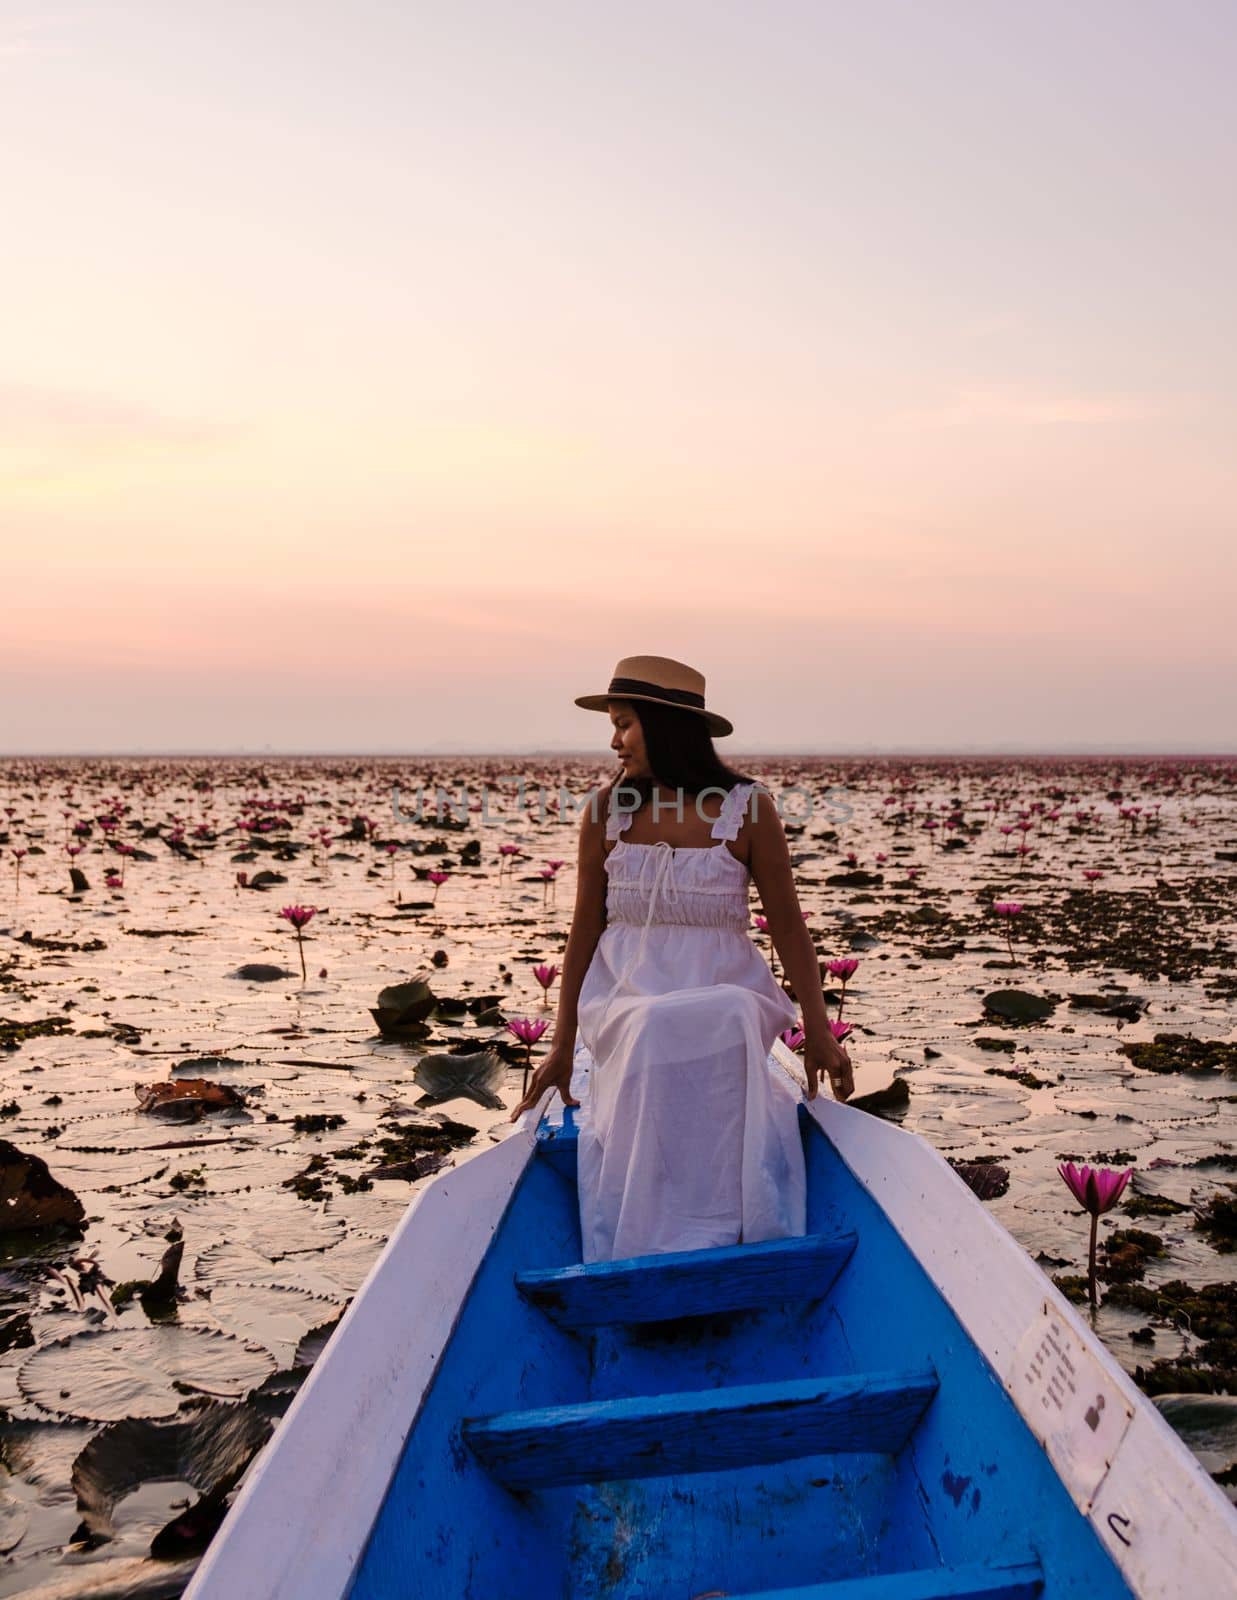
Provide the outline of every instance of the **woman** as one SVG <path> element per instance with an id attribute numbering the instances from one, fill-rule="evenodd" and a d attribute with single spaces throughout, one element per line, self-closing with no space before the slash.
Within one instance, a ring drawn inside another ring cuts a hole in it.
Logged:
<path id="1" fill-rule="evenodd" d="M 579 1126 L 579 1197 L 585 1262 L 802 1235 L 805 1230 L 805 1179 L 795 1091 L 767 1060 L 775 1037 L 797 1021 L 796 1009 L 749 937 L 748 888 L 754 880 L 788 979 L 802 1007 L 809 1100 L 826 1073 L 841 1100 L 854 1090 L 851 1063 L 829 1029 L 815 952 L 798 905 L 785 835 L 769 791 L 720 762 L 711 738 L 732 732 L 729 721 L 705 707 L 703 675 L 669 658 L 642 656 L 620 660 L 606 693 L 579 697 L 575 704 L 610 713 L 620 776 L 591 797 L 581 816 L 576 904 L 565 954 L 554 1040 L 512 1117 L 530 1108 L 552 1085 L 569 1106 L 576 1029 L 594 1064 Z"/>

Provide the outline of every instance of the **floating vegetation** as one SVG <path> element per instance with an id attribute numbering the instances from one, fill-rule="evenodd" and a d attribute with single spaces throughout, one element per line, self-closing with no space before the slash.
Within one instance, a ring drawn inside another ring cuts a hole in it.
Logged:
<path id="1" fill-rule="evenodd" d="M 18 848 L 42 834 L 22 864 L 23 921 L 0 941 L 0 1115 L 19 1152 L 38 1149 L 83 1212 L 79 1224 L 5 1233 L 0 1241 L 0 1362 L 15 1418 L 6 1425 L 17 1507 L 0 1513 L 0 1542 L 64 1508 L 74 1456 L 109 1419 L 62 1421 L 23 1395 L 16 1373 L 58 1334 L 82 1341 L 58 1358 L 74 1369 L 45 1390 L 50 1406 L 92 1405 L 90 1370 L 113 1360 L 102 1334 L 187 1338 L 185 1368 L 148 1373 L 144 1345 L 123 1347 L 143 1385 L 134 1412 L 173 1408 L 159 1427 L 178 1427 L 210 1404 L 249 1407 L 266 1423 L 286 1410 L 346 1300 L 356 1292 L 418 1187 L 503 1134 L 527 1052 L 505 1028 L 511 1018 L 551 1016 L 532 966 L 559 964 L 572 907 L 569 863 L 556 907 L 539 875 L 502 867 L 574 855 L 568 817 L 536 818 L 477 760 L 0 761 L 0 786 Z M 1139 1166 L 1099 1260 L 1122 1360 L 1157 1361 L 1151 1385 L 1222 1387 L 1223 1355 L 1152 1301 L 1144 1312 L 1112 1299 L 1169 1273 L 1200 1283 L 1228 1274 L 1226 1183 L 1237 1171 L 1237 1100 L 1225 1095 L 1233 1047 L 1210 1044 L 1237 989 L 1232 933 L 1237 764 L 1227 760 L 820 760 L 763 761 L 757 777 L 820 797 L 843 784 L 851 812 L 844 824 L 786 829 L 831 1015 L 843 997 L 829 962 L 863 955 L 863 988 L 844 991 L 861 1107 L 898 1120 L 933 1143 L 1046 1269 L 1068 1274 L 1079 1252 L 1077 1222 L 1042 1172 L 1049 1153 L 1085 1138 L 1072 1160 Z M 170 1549 L 201 1548 L 193 1517 L 210 1486 L 167 1480 L 167 1514 L 151 1486 L 114 1501 L 112 1552 L 101 1545 L 80 1577 L 138 1593 L 183 1588 L 191 1562 L 130 1561 L 182 1512 Z M 392 784 L 488 785 L 499 821 L 410 819 L 389 840 Z M 191 1386 L 210 1383 L 202 1355 L 226 1334 L 257 1350 L 255 1372 L 227 1374 L 228 1401 L 206 1402 Z M 26 1534 L 11 1556 L 11 1586 L 60 1583 L 60 1546 Z M 317 919 L 306 984 L 275 914 L 283 903 L 335 905 Z M 162 1080 L 227 1085 L 249 1104 L 195 1102 L 192 1088 L 141 1115 L 133 1087 Z M 595 762 L 553 759 L 537 777 L 583 796 L 595 781 Z M 1041 1011 L 1023 1022 L 978 1004 L 997 984 L 1031 994 Z M 163 1272 L 174 1215 L 186 1227 L 176 1289 Z M 997 903 L 1020 903 L 1012 969 Z M 1003 1153 L 966 1157 L 977 1129 L 991 1129 Z M 102 888 L 104 867 L 124 863 L 123 903 Z M 98 887 L 69 897 L 68 859 Z M 1005 825 L 1035 847 L 1025 860 L 1010 850 Z M 1143 1060 L 1123 1049 L 1122 1029 L 1144 1036 Z M 429 869 L 448 873 L 431 916 Z M 130 1290 L 115 1322 L 101 1296 Z M 1164 1254 L 1152 1257 L 1142 1229 L 1158 1229 Z M 412 1105 L 422 1094 L 461 1121 Z M 1118 807 L 1145 804 L 1136 826 Z"/>
<path id="2" fill-rule="evenodd" d="M 1006 1193 L 1009 1187 L 1009 1169 L 996 1160 L 980 1158 L 969 1162 L 950 1159 L 949 1163 L 957 1174 L 981 1200 L 990 1200 Z"/>
<path id="3" fill-rule="evenodd" d="M 243 1107 L 246 1103 L 244 1094 L 232 1087 L 200 1078 L 183 1078 L 149 1085 L 134 1085 L 139 1111 L 184 1120 L 196 1120 L 207 1112 Z"/>
<path id="4" fill-rule="evenodd" d="M 82 1522 L 72 1541 L 94 1544 L 114 1538 L 113 1517 L 117 1504 L 144 1483 L 161 1480 L 187 1483 L 199 1492 L 200 1499 L 154 1536 L 151 1555 L 188 1557 L 203 1550 L 227 1510 L 226 1497 L 272 1432 L 272 1422 L 248 1406 L 205 1401 L 185 1419 L 165 1423 L 131 1417 L 110 1423 L 93 1436 L 72 1464 L 71 1483 Z"/>
<path id="5" fill-rule="evenodd" d="M 56 1228 L 79 1232 L 85 1216 L 85 1210 L 77 1195 L 53 1177 L 46 1162 L 39 1156 L 21 1151 L 9 1141 L 0 1140 L 0 1233 L 19 1232 Z"/>
<path id="6" fill-rule="evenodd" d="M 183 1238 L 177 1228 L 170 1237 L 171 1241 L 161 1259 L 159 1271 L 154 1278 L 147 1280 L 129 1280 L 116 1285 L 111 1292 L 112 1305 L 119 1309 L 136 1296 L 151 1321 L 169 1320 L 175 1317 L 178 1301 L 185 1297 L 179 1282 L 179 1276 L 184 1250 Z"/>
<path id="7" fill-rule="evenodd" d="M 1051 1016 L 1056 1007 L 1056 1000 L 1015 989 L 991 991 L 983 997 L 983 1008 L 988 1015 L 1013 1025 L 1023 1025 L 1041 1022 Z"/>
<path id="8" fill-rule="evenodd" d="M 1237 1076 L 1237 1043 L 1198 1039 L 1191 1036 L 1168 1032 L 1156 1034 L 1151 1042 L 1123 1042 L 1119 1048 L 1138 1067 L 1144 1070 L 1161 1073 L 1180 1071 L 1199 1072 L 1223 1071 Z"/>
<path id="9" fill-rule="evenodd" d="M 1097 1277 L 1111 1283 L 1134 1281 L 1143 1278 L 1147 1260 L 1164 1254 L 1163 1243 L 1156 1234 L 1135 1228 L 1115 1229 L 1103 1242 L 1103 1259 L 1097 1270 Z"/>
<path id="10" fill-rule="evenodd" d="M 44 1018 L 24 1023 L 0 1017 L 0 1049 L 15 1050 L 23 1043 L 33 1038 L 61 1035 L 72 1032 L 72 1023 L 67 1016 Z"/>
<path id="11" fill-rule="evenodd" d="M 1194 1226 L 1207 1237 L 1214 1248 L 1223 1253 L 1230 1253 L 1237 1249 L 1237 1190 L 1231 1189 L 1215 1192 L 1197 1211 Z"/>
<path id="12" fill-rule="evenodd" d="M 399 984 L 387 986 L 379 992 L 376 1005 L 370 1011 L 383 1037 L 398 1039 L 417 1039 L 427 1037 L 432 1031 L 426 1021 L 435 1011 L 438 1001 L 428 981 L 428 974 L 421 974 Z"/>
<path id="13" fill-rule="evenodd" d="M 1188 1356 L 1179 1359 L 1158 1361 L 1148 1368 L 1139 1366 L 1132 1375 L 1147 1394 L 1184 1393 L 1237 1393 L 1237 1281 L 1196 1286 L 1176 1278 L 1153 1289 L 1137 1283 L 1115 1284 L 1104 1297 L 1104 1304 L 1136 1309 L 1170 1325 L 1186 1329 L 1200 1343 Z"/>
<path id="14" fill-rule="evenodd" d="M 462 1053 L 434 1053 L 423 1056 L 417 1063 L 414 1073 L 415 1082 L 426 1091 L 417 1105 L 431 1106 L 459 1098 L 467 1098 L 488 1110 L 502 1110 L 505 1105 L 497 1091 L 505 1078 L 505 1065 L 497 1052 L 484 1046 Z"/>
<path id="15" fill-rule="evenodd" d="M 50 1414 L 98 1422 L 140 1417 L 155 1419 L 175 1416 L 184 1398 L 193 1395 L 238 1400 L 276 1368 L 270 1353 L 213 1329 L 170 1325 L 145 1328 L 116 1328 L 78 1333 L 39 1347 L 18 1367 L 17 1380 L 23 1398 Z"/>

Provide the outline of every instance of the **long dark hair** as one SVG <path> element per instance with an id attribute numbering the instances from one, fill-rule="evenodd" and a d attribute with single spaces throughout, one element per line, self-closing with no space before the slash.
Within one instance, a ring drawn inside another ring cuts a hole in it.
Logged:
<path id="1" fill-rule="evenodd" d="M 651 702 L 628 701 L 641 726 L 651 777 L 619 778 L 611 795 L 611 807 L 625 811 L 637 810 L 651 801 L 654 787 L 659 784 L 691 798 L 712 787 L 728 793 L 736 784 L 755 780 L 725 764 L 719 756 L 703 716 L 688 710 Z M 640 795 L 639 806 L 632 806 L 632 791 Z"/>

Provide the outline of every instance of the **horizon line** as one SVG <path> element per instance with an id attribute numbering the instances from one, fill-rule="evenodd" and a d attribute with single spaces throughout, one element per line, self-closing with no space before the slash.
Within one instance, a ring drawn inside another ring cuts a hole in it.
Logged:
<path id="1" fill-rule="evenodd" d="M 402 760 L 450 757 L 457 759 L 556 757 L 578 757 L 610 764 L 593 747 L 553 746 L 478 749 L 446 746 L 413 750 L 307 749 L 303 750 L 186 748 L 116 750 L 0 751 L 0 761 L 37 760 L 76 760 L 231 759 L 280 761 L 325 759 Z M 1237 749 L 1207 749 L 1181 750 L 1126 746 L 1081 745 L 1052 747 L 994 746 L 957 747 L 874 746 L 830 749 L 750 748 L 734 752 L 740 756 L 827 759 L 875 757 L 973 757 L 994 759 L 1011 756 L 1039 756 L 1141 757 L 1167 759 L 1237 759 Z M 724 762 L 730 752 L 718 752 Z"/>

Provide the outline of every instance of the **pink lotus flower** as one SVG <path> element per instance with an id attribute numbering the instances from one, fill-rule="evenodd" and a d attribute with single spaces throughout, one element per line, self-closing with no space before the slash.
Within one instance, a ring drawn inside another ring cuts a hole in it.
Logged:
<path id="1" fill-rule="evenodd" d="M 1113 1207 L 1124 1190 L 1133 1172 L 1133 1168 L 1122 1170 L 1090 1167 L 1085 1165 L 1078 1169 L 1072 1161 L 1059 1166 L 1058 1171 L 1081 1207 L 1091 1215 L 1091 1223 L 1088 1262 L 1088 1291 L 1092 1306 L 1096 1305 L 1096 1284 L 1095 1265 L 1098 1222 L 1099 1216 Z"/>
<path id="2" fill-rule="evenodd" d="M 830 1018 L 829 1025 L 835 1039 L 840 1043 L 845 1040 L 853 1029 L 853 1025 Z"/>
<path id="3" fill-rule="evenodd" d="M 859 962 L 854 958 L 831 959 L 827 964 L 826 969 L 829 975 L 840 979 L 844 982 L 850 978 L 857 969 Z"/>
<path id="4" fill-rule="evenodd" d="M 312 906 L 292 905 L 280 909 L 279 916 L 290 922 L 296 933 L 303 977 L 303 981 L 307 980 L 303 943 L 303 930 L 317 913 L 317 908 Z"/>
<path id="5" fill-rule="evenodd" d="M 1021 903 L 1013 902 L 994 902 L 992 908 L 995 914 L 1006 919 L 1006 934 L 1010 961 L 1012 965 L 1015 959 L 1012 944 L 1012 919 L 1022 913 L 1024 908 Z"/>
<path id="6" fill-rule="evenodd" d="M 791 1051 L 798 1050 L 804 1042 L 806 1036 L 803 1028 L 797 1027 L 783 1030 L 779 1036 Z"/>
<path id="7" fill-rule="evenodd" d="M 557 965 L 539 964 L 533 968 L 534 975 L 543 988 L 543 1003 L 548 1005 L 548 992 L 560 970 Z"/>
<path id="8" fill-rule="evenodd" d="M 839 999 L 838 1018 L 840 1022 L 845 1000 L 846 983 L 856 970 L 859 964 L 858 960 L 854 958 L 840 958 L 831 960 L 826 965 L 826 970 L 829 975 L 841 979 L 841 993 Z"/>
<path id="9" fill-rule="evenodd" d="M 115 890 L 119 890 L 123 888 L 123 879 L 119 874 L 113 871 L 107 871 L 105 874 L 105 884 L 108 889 Z"/>
<path id="10" fill-rule="evenodd" d="M 514 1018 L 507 1022 L 506 1026 L 519 1040 L 527 1045 L 531 1045 L 539 1040 L 549 1026 L 548 1019 Z"/>
<path id="11" fill-rule="evenodd" d="M 768 933 L 768 921 L 766 917 L 758 914 L 753 914 L 753 923 L 759 932 Z"/>
<path id="12" fill-rule="evenodd" d="M 1099 869 L 1084 869 L 1083 874 L 1084 879 L 1093 886 L 1096 881 L 1104 876 L 1103 872 Z"/>
<path id="13" fill-rule="evenodd" d="M 522 1091 L 522 1095 L 527 1093 L 528 1076 L 531 1069 L 531 1048 L 542 1036 L 549 1025 L 546 1019 L 513 1018 L 506 1023 L 506 1027 L 525 1045 L 526 1055 Z"/>
<path id="14" fill-rule="evenodd" d="M 236 874 L 236 883 L 238 888 L 247 888 L 249 881 L 248 871 L 238 870 Z"/>
<path id="15" fill-rule="evenodd" d="M 1091 1167 L 1085 1165 L 1079 1168 L 1071 1161 L 1058 1166 L 1058 1171 L 1083 1209 L 1096 1216 L 1111 1209 L 1119 1198 L 1132 1175 L 1133 1167 L 1123 1170 Z"/>
<path id="16" fill-rule="evenodd" d="M 434 885 L 434 894 L 432 903 L 436 905 L 437 894 L 442 884 L 449 880 L 450 874 L 440 870 L 434 869 L 427 873 L 427 880 Z"/>

